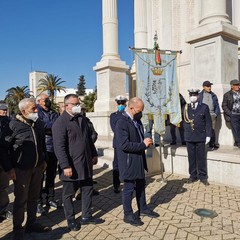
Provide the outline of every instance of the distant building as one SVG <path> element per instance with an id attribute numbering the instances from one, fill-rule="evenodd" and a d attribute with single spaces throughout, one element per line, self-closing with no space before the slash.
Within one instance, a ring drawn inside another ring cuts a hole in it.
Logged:
<path id="1" fill-rule="evenodd" d="M 41 92 L 37 90 L 37 88 L 39 84 L 40 79 L 45 78 L 48 74 L 47 72 L 39 71 L 34 71 L 29 73 L 29 89 L 31 93 L 34 97 L 37 97 L 40 93 Z"/>

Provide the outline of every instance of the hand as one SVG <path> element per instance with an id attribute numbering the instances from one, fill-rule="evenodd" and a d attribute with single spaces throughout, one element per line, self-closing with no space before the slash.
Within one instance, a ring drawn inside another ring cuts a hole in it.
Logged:
<path id="1" fill-rule="evenodd" d="M 44 160 L 43 162 L 44 166 L 43 167 L 43 171 L 45 171 L 47 167 L 47 164 Z"/>
<path id="2" fill-rule="evenodd" d="M 67 168 L 66 168 L 62 171 L 64 171 L 64 176 L 71 177 L 72 175 L 72 169 L 73 168 L 69 167 Z"/>
<path id="3" fill-rule="evenodd" d="M 210 137 L 206 137 L 206 141 L 205 144 L 208 144 L 210 141 Z"/>
<path id="4" fill-rule="evenodd" d="M 146 146 L 147 147 L 148 147 L 153 144 L 153 140 L 150 138 L 145 138 L 144 141 L 143 141 Z"/>
<path id="5" fill-rule="evenodd" d="M 98 162 L 98 157 L 96 155 L 92 160 L 93 165 L 96 165 Z"/>
<path id="6" fill-rule="evenodd" d="M 15 169 L 11 169 L 11 170 L 7 172 L 7 173 L 9 180 L 16 180 L 16 176 Z"/>

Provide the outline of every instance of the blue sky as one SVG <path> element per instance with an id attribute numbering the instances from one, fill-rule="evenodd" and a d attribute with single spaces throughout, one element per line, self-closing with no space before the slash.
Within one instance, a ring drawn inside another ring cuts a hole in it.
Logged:
<path id="1" fill-rule="evenodd" d="M 19 86 L 28 86 L 29 71 L 44 71 L 56 75 L 65 81 L 64 86 L 76 88 L 79 76 L 84 74 L 86 81 L 86 88 L 94 88 L 96 85 L 96 73 L 92 69 L 101 58 L 102 54 L 102 0 L 97 0 L 0 0 L 0 99 L 5 98 L 7 88 Z M 129 46 L 133 46 L 133 0 L 118 0 L 119 40 L 119 52 L 121 59 L 131 66 L 133 61 L 133 53 L 127 49 Z"/>

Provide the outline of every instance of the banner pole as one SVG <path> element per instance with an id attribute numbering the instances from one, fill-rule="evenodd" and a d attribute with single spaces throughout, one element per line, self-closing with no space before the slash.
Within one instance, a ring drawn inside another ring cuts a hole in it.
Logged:
<path id="1" fill-rule="evenodd" d="M 160 134 L 160 141 L 159 148 L 160 162 L 160 173 L 161 177 L 158 181 L 158 182 L 163 183 L 167 183 L 167 180 L 164 178 L 163 173 L 163 169 L 162 154 L 162 148 L 164 145 L 162 143 L 162 137 Z"/>

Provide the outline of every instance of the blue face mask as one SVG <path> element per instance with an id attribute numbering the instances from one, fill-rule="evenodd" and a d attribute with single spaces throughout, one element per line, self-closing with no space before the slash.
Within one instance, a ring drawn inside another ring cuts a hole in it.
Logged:
<path id="1" fill-rule="evenodd" d="M 118 107 L 118 111 L 121 112 L 123 112 L 125 110 L 125 106 L 123 105 L 119 105 Z"/>

